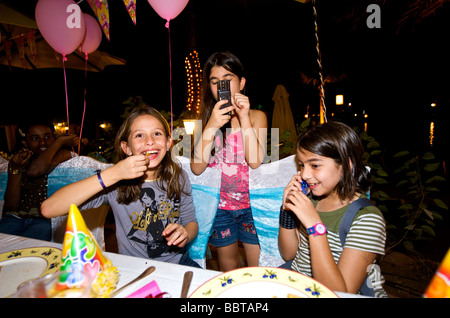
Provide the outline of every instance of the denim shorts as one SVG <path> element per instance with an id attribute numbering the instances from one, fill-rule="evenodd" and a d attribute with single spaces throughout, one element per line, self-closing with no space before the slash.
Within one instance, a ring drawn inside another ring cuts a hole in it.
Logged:
<path id="1" fill-rule="evenodd" d="M 243 243 L 253 244 L 255 245 L 259 244 L 255 226 L 252 215 L 251 208 L 238 210 L 235 211 L 218 209 L 216 215 L 213 232 L 209 241 L 212 246 L 221 247 L 232 244 L 238 240 Z"/>

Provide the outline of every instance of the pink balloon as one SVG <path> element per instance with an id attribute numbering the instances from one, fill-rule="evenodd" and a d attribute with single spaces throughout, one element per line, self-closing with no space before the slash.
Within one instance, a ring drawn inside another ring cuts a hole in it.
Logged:
<path id="1" fill-rule="evenodd" d="M 156 12 L 164 19 L 168 21 L 175 18 L 176 17 L 181 13 L 186 6 L 189 0 L 148 0 L 149 3 Z"/>
<path id="2" fill-rule="evenodd" d="M 102 40 L 102 31 L 99 24 L 95 18 L 89 14 L 83 13 L 86 26 L 86 34 L 84 39 L 81 45 L 81 51 L 87 54 L 96 51 L 99 46 Z"/>
<path id="3" fill-rule="evenodd" d="M 81 9 L 73 0 L 39 0 L 35 9 L 35 16 L 37 25 L 42 35 L 49 45 L 58 52 L 64 55 L 72 53 L 81 43 L 85 36 L 86 26 Z"/>

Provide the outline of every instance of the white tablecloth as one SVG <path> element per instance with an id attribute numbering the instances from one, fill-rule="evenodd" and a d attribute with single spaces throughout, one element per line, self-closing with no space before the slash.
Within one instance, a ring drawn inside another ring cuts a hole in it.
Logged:
<path id="1" fill-rule="evenodd" d="M 122 298 L 128 295 L 154 280 L 157 282 L 161 292 L 167 292 L 173 298 L 180 298 L 181 287 L 185 271 L 193 271 L 193 276 L 188 295 L 205 282 L 221 273 L 216 271 L 201 269 L 175 264 L 166 263 L 152 260 L 128 256 L 114 253 L 104 252 L 105 257 L 111 260 L 112 264 L 118 268 L 120 273 L 118 288 L 137 277 L 145 268 L 153 265 L 156 269 L 152 274 L 130 286 L 116 296 L 118 298 Z M 0 233 L 0 253 L 7 252 L 30 247 L 53 247 L 62 249 L 62 244 L 32 239 Z"/>

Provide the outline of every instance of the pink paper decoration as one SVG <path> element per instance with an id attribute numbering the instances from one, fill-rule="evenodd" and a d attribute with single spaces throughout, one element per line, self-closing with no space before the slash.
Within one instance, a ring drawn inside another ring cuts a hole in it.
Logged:
<path id="1" fill-rule="evenodd" d="M 35 39 L 35 30 L 30 30 L 27 34 L 27 41 L 30 52 L 31 58 L 33 63 L 36 64 L 37 60 L 37 51 Z"/>
<path id="2" fill-rule="evenodd" d="M 23 36 L 22 35 L 17 37 L 16 38 L 15 36 L 14 41 L 18 50 L 20 60 L 24 69 L 25 69 L 25 57 Z"/>

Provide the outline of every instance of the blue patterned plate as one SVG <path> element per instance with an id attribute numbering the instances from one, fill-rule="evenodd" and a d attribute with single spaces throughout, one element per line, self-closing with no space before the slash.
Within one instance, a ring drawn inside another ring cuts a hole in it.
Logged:
<path id="1" fill-rule="evenodd" d="M 193 292 L 190 297 L 195 298 L 337 298 L 337 295 L 328 288 L 312 278 L 296 272 L 280 268 L 272 267 L 247 267 L 225 272 L 211 279 L 202 285 Z"/>
<path id="2" fill-rule="evenodd" d="M 36 247 L 32 248 L 26 248 L 3 253 L 0 254 L 0 298 L 7 297 L 16 292 L 19 285 L 26 281 L 34 279 L 59 270 L 61 262 L 61 250 L 53 247 Z"/>

